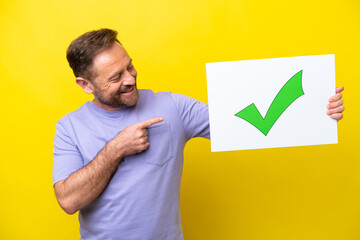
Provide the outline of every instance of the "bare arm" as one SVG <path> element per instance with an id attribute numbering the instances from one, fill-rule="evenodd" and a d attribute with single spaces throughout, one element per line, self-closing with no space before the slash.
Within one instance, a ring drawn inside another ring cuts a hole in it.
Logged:
<path id="1" fill-rule="evenodd" d="M 115 138 L 108 142 L 105 146 L 91 162 L 86 166 L 72 174 L 65 180 L 57 182 L 54 186 L 56 196 L 60 205 L 65 212 L 69 214 L 73 214 L 89 204 L 93 201 L 103 192 L 117 168 L 122 158 L 127 155 L 138 153 L 147 149 L 149 145 L 146 128 L 163 120 L 162 118 L 153 118 L 140 123 L 135 124 L 128 127 L 118 134 Z"/>

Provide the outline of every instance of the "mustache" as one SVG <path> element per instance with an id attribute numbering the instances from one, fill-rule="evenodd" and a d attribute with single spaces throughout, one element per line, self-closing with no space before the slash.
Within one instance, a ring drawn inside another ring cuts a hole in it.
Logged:
<path id="1" fill-rule="evenodd" d="M 120 94 L 129 92 L 133 90 L 135 88 L 136 90 L 136 84 L 130 86 L 126 86 L 124 87 L 119 89 L 119 90 L 116 94 L 116 95 L 120 95 Z"/>

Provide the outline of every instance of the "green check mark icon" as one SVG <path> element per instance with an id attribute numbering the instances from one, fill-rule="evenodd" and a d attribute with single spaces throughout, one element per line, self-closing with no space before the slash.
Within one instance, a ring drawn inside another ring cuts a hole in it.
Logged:
<path id="1" fill-rule="evenodd" d="M 271 104 L 264 119 L 258 110 L 254 103 L 253 103 L 239 112 L 234 115 L 243 119 L 251 124 L 264 134 L 266 136 L 272 127 L 278 119 L 289 106 L 298 98 L 304 94 L 302 87 L 302 70 L 301 70 L 288 80 L 278 93 Z"/>

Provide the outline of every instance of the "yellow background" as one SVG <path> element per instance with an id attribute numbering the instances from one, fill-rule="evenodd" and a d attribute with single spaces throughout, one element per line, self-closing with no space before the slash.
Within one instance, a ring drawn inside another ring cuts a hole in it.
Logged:
<path id="1" fill-rule="evenodd" d="M 54 0 L 0 1 L 0 98 L 1 102 L 0 239 L 79 239 L 77 215 L 67 216 L 57 204 L 53 191 L 51 178 L 53 139 L 56 121 L 67 113 L 76 109 L 92 97 L 85 94 L 75 83 L 74 78 L 65 58 L 66 48 L 73 39 L 86 31 L 106 27 L 118 29 L 119 38 L 133 59 L 138 72 L 138 88 L 150 88 L 156 91 L 165 90 L 184 94 L 207 102 L 205 63 L 224 61 L 324 54 L 336 54 L 336 86 L 345 86 L 345 119 L 338 123 L 339 144 L 331 145 L 210 153 L 210 141 L 203 139 L 194 139 L 188 144 L 185 151 L 185 162 L 181 193 L 182 217 L 185 240 L 233 239 L 258 240 L 360 239 L 360 195 L 359 112 L 360 0 L 304 0 L 300 1 L 272 0 L 192 0 L 170 1 L 163 0 L 137 1 L 104 0 L 98 1 Z"/>

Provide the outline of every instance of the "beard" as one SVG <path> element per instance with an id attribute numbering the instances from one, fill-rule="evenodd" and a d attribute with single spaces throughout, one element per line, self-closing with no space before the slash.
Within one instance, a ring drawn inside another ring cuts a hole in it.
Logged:
<path id="1" fill-rule="evenodd" d="M 104 95 L 104 91 L 96 87 L 93 93 L 93 94 L 95 98 L 98 101 L 103 104 L 114 108 L 130 107 L 135 105 L 137 102 L 139 98 L 139 94 L 136 85 L 134 85 L 130 87 L 126 87 L 122 89 L 119 89 L 119 91 L 110 95 L 109 97 L 105 97 Z M 130 91 L 128 90 L 133 91 L 130 95 L 125 95 L 123 94 L 129 92 Z M 133 90 L 131 89 L 134 88 Z"/>

